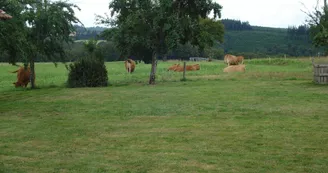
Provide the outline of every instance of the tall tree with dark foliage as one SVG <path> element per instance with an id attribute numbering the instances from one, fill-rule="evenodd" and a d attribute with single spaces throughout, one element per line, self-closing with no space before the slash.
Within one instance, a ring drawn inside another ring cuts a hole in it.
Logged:
<path id="1" fill-rule="evenodd" d="M 8 62 L 14 64 L 20 56 L 24 58 L 26 63 L 29 63 L 31 68 L 31 87 L 35 88 L 33 77 L 35 73 L 35 66 L 34 66 L 37 56 L 41 56 L 46 58 L 55 62 L 63 60 L 67 57 L 64 50 L 64 42 L 69 43 L 73 40 L 69 36 L 74 30 L 73 23 L 81 23 L 75 16 L 74 8 L 79 8 L 75 5 L 67 2 L 58 1 L 54 2 L 46 0 L 34 0 L 24 1 L 9 0 L 0 2 L 0 8 L 1 8 L 13 16 L 13 20 L 4 22 L 0 21 L 0 44 L 1 50 L 7 52 L 10 58 Z"/>
<path id="2" fill-rule="evenodd" d="M 320 8 L 319 7 L 318 8 L 319 4 L 317 4 L 317 8 L 311 13 L 307 13 L 310 18 L 310 20 L 308 20 L 308 24 L 309 24 L 311 28 L 310 29 L 311 36 L 313 40 L 313 44 L 317 47 L 324 47 L 324 48 L 327 54 L 328 50 L 328 11 L 327 0 L 324 0 L 324 6 Z"/>
<path id="3" fill-rule="evenodd" d="M 116 15 L 114 21 L 112 19 L 99 17 L 100 23 L 106 23 L 115 27 L 115 34 L 112 36 L 116 37 L 118 49 L 126 56 L 130 54 L 135 50 L 141 47 L 146 50 L 150 50 L 152 59 L 151 74 L 150 72 L 149 84 L 155 84 L 156 68 L 156 57 L 165 55 L 169 50 L 171 50 L 176 47 L 179 43 L 184 44 L 189 42 L 193 45 L 203 45 L 202 43 L 208 43 L 208 40 L 204 41 L 204 39 L 210 38 L 202 32 L 201 19 L 207 19 L 211 12 L 213 12 L 213 19 L 208 19 L 209 21 L 204 21 L 202 22 L 208 26 L 208 22 L 218 22 L 214 20 L 221 17 L 221 6 L 211 0 L 114 0 L 109 4 L 109 8 L 111 11 L 111 16 Z M 222 30 L 218 30 L 217 33 L 222 41 L 223 35 L 223 26 Z"/>

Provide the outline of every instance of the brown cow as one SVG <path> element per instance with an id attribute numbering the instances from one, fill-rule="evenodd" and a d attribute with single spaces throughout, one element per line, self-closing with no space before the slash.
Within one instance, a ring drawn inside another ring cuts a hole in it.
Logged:
<path id="1" fill-rule="evenodd" d="M 227 65 L 228 63 L 228 66 L 233 65 L 238 65 L 238 60 L 236 56 L 230 54 L 226 54 L 224 57 L 224 61 Z"/>
<path id="2" fill-rule="evenodd" d="M 227 65 L 228 63 L 228 66 L 233 65 L 237 65 L 241 63 L 242 64 L 243 64 L 244 58 L 243 56 L 235 56 L 230 54 L 226 54 L 224 57 L 224 61 Z"/>
<path id="3" fill-rule="evenodd" d="M 243 64 L 241 65 L 232 65 L 225 68 L 224 68 L 223 72 L 229 72 L 227 73 L 232 72 L 245 72 L 246 68 L 247 67 Z"/>
<path id="4" fill-rule="evenodd" d="M 179 64 L 177 66 L 176 64 L 174 71 L 177 72 L 183 72 L 184 68 L 184 67 Z"/>
<path id="5" fill-rule="evenodd" d="M 171 66 L 170 66 L 167 71 L 173 70 L 174 72 L 177 67 L 178 65 L 179 67 L 179 64 L 175 64 Z"/>
<path id="6" fill-rule="evenodd" d="M 239 63 L 244 64 L 244 57 L 242 56 L 237 56 L 238 63 L 241 64 Z"/>
<path id="7" fill-rule="evenodd" d="M 174 64 L 173 66 L 169 67 L 168 71 L 169 70 L 172 70 L 178 72 L 183 72 L 184 68 L 183 70 L 184 67 L 179 64 Z M 200 66 L 199 64 L 195 64 L 193 65 L 186 65 L 186 71 L 193 71 L 200 70 Z"/>
<path id="8" fill-rule="evenodd" d="M 20 67 L 19 69 L 11 73 L 17 73 L 17 82 L 12 83 L 14 84 L 16 88 L 19 87 L 27 87 L 27 86 L 30 81 L 30 73 L 31 75 L 30 67 Z M 35 75 L 34 73 L 34 79 L 33 79 L 35 82 Z"/>
<path id="9" fill-rule="evenodd" d="M 195 64 L 193 65 L 192 65 L 195 71 L 196 70 L 200 70 L 200 65 L 199 64 Z"/>
<path id="10" fill-rule="evenodd" d="M 125 62 L 125 67 L 128 73 L 130 73 L 134 72 L 136 64 L 135 61 L 134 61 L 131 59 L 127 59 Z"/>

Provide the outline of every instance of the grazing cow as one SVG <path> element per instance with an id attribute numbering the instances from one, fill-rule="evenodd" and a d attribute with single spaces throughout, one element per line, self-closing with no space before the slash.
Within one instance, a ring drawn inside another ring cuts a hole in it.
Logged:
<path id="1" fill-rule="evenodd" d="M 224 68 L 223 72 L 228 72 L 226 73 L 233 72 L 245 72 L 246 68 L 247 67 L 243 64 L 241 65 L 235 65 L 229 66 L 225 68 Z"/>
<path id="2" fill-rule="evenodd" d="M 227 65 L 228 63 L 228 66 L 233 65 L 238 65 L 238 58 L 235 56 L 230 54 L 226 54 L 224 57 L 224 61 Z"/>
<path id="3" fill-rule="evenodd" d="M 16 88 L 19 87 L 27 87 L 27 86 L 30 81 L 30 73 L 31 75 L 30 67 L 20 67 L 19 69 L 11 73 L 17 73 L 17 82 L 12 83 L 14 84 Z M 35 80 L 35 73 L 34 75 L 34 82 Z"/>
<path id="4" fill-rule="evenodd" d="M 134 72 L 136 64 L 135 61 L 134 61 L 131 59 L 127 59 L 125 62 L 125 67 L 128 73 L 130 73 Z"/>

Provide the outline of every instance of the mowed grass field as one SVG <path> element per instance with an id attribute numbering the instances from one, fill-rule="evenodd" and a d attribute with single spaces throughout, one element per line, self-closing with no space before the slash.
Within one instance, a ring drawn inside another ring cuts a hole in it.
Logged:
<path id="1" fill-rule="evenodd" d="M 41 88 L 35 90 L 15 88 L 12 83 L 16 81 L 16 74 L 8 73 L 18 68 L 7 64 L 0 64 L 0 172 L 11 173 L 88 173 L 121 172 L 125 173 L 190 172 L 268 172 L 323 173 L 328 172 L 328 86 L 312 84 L 312 67 L 309 59 L 273 59 L 271 60 L 246 60 L 246 73 L 226 74 L 222 72 L 225 66 L 222 61 L 200 62 L 201 71 L 186 72 L 187 81 L 180 81 L 182 73 L 170 72 L 166 71 L 167 67 L 178 62 L 158 62 L 157 85 L 153 86 L 147 85 L 151 65 L 138 64 L 134 74 L 126 74 L 123 62 L 106 63 L 110 86 L 101 88 L 65 88 L 68 73 L 63 64 L 59 64 L 57 68 L 51 63 L 36 63 L 36 84 Z"/>

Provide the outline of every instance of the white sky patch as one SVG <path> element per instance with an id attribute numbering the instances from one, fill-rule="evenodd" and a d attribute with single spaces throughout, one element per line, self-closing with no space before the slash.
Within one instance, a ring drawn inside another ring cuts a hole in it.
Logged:
<path id="1" fill-rule="evenodd" d="M 222 13 L 222 19 L 235 19 L 243 21 L 248 21 L 252 25 L 274 27 L 281 27 L 286 28 L 289 26 L 296 26 L 304 24 L 308 16 L 300 10 L 308 11 L 309 10 L 313 10 L 317 4 L 317 0 L 246 0 L 214 0 L 223 6 Z M 71 0 L 71 2 L 77 5 L 81 8 L 81 11 L 75 10 L 77 16 L 82 22 L 86 27 L 96 26 L 95 21 L 95 14 L 102 15 L 105 13 L 110 14 L 110 12 L 108 8 L 110 0 Z M 323 5 L 323 0 L 319 0 L 320 5 Z"/>
<path id="2" fill-rule="evenodd" d="M 96 26 L 95 21 L 96 15 L 99 15 L 104 16 L 105 12 L 106 13 L 110 16 L 109 5 L 110 0 L 72 0 L 69 2 L 71 2 L 77 5 L 81 10 L 75 10 L 76 15 L 83 24 L 87 27 L 89 27 Z"/>
<path id="3" fill-rule="evenodd" d="M 310 10 L 312 11 L 315 7 L 318 1 L 314 0 L 246 0 L 216 0 L 219 4 L 223 6 L 222 13 L 222 18 L 237 19 L 243 21 L 248 21 L 252 25 L 262 26 L 277 27 L 281 27 L 296 26 L 304 24 L 306 19 L 307 19 L 307 15 L 303 12 L 301 10 L 307 11 Z"/>

